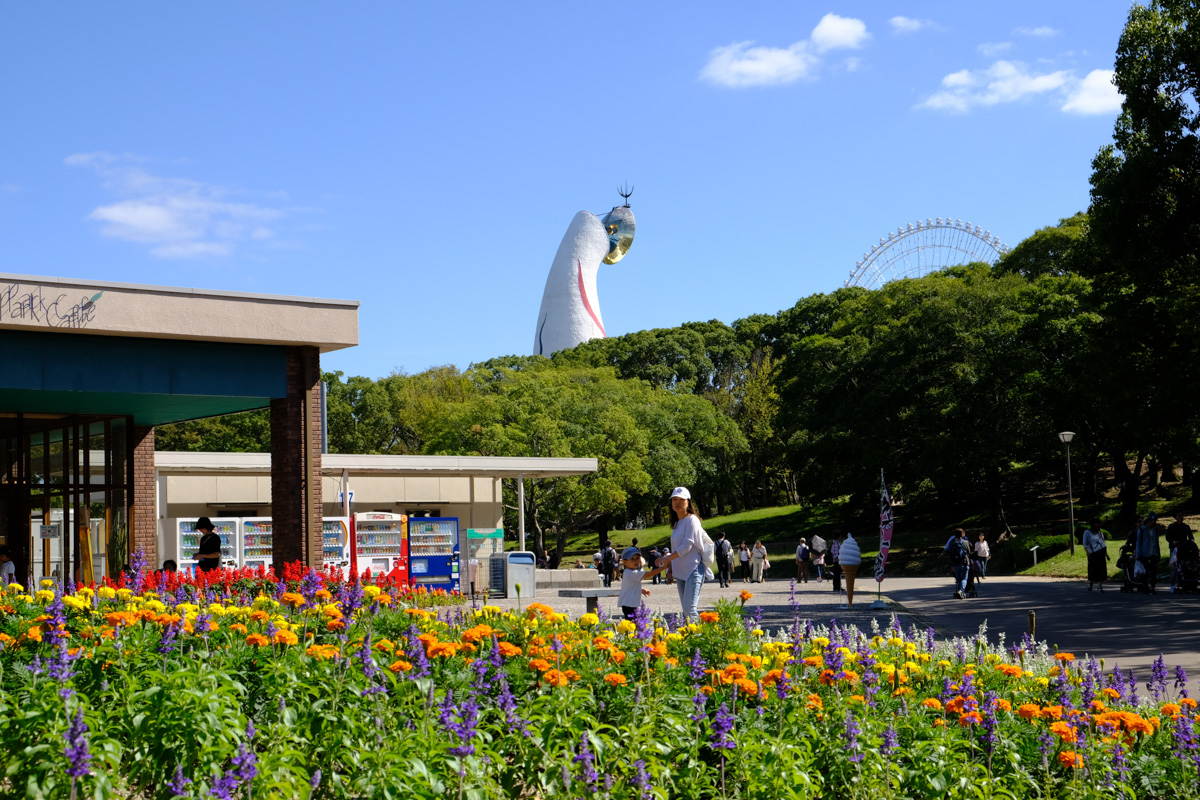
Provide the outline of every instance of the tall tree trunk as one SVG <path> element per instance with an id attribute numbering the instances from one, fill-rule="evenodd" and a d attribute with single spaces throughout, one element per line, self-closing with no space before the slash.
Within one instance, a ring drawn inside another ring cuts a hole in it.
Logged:
<path id="1" fill-rule="evenodd" d="M 990 511 L 990 523 L 991 531 L 994 540 L 1002 535 L 1011 535 L 1011 530 L 1007 523 L 1003 509 L 1002 486 L 1002 473 L 999 465 L 993 465 L 987 469 L 986 480 Z"/>
<path id="2" fill-rule="evenodd" d="M 1140 476 L 1145 458 L 1145 452 L 1138 453 L 1134 470 L 1130 472 L 1123 453 L 1114 454 L 1114 464 L 1116 468 L 1118 479 L 1122 479 L 1122 488 L 1120 492 L 1121 507 L 1119 519 L 1123 523 L 1130 524 L 1137 519 L 1137 504 L 1140 497 Z"/>
<path id="3" fill-rule="evenodd" d="M 1084 469 L 1081 477 L 1081 502 L 1087 504 L 1095 504 L 1099 498 L 1098 483 L 1099 453 L 1093 450 L 1089 456 L 1084 460 Z"/>

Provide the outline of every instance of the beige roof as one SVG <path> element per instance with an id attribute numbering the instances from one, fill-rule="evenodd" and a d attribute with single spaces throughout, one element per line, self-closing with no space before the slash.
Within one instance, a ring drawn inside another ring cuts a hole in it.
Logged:
<path id="1" fill-rule="evenodd" d="M 560 458 L 412 455 L 368 455 L 324 454 L 322 458 L 322 472 L 328 476 L 340 476 L 344 470 L 355 475 L 511 477 L 541 478 L 588 474 L 598 471 L 598 461 L 594 458 Z M 160 474 L 216 473 L 270 474 L 271 456 L 265 453 L 163 452 L 155 453 L 155 467 Z"/>
<path id="2" fill-rule="evenodd" d="M 65 278 L 0 274 L 0 329 L 50 331 L 66 333 L 267 344 L 317 346 L 323 353 L 358 345 L 358 301 L 218 291 Z"/>

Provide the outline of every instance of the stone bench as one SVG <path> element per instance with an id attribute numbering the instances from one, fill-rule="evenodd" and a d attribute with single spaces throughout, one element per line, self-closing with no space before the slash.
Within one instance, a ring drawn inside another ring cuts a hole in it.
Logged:
<path id="1" fill-rule="evenodd" d="M 601 576 L 597 571 L 589 569 L 580 569 L 544 570 L 540 569 L 536 571 L 537 586 L 540 591 L 551 591 L 568 588 L 601 588 Z"/>
<path id="2" fill-rule="evenodd" d="M 620 595 L 620 590 L 615 588 L 596 588 L 594 589 L 563 589 L 558 592 L 558 596 L 564 598 L 584 598 L 586 601 L 586 609 L 587 613 L 597 613 L 598 609 L 598 599 L 602 597 L 616 597 Z"/>

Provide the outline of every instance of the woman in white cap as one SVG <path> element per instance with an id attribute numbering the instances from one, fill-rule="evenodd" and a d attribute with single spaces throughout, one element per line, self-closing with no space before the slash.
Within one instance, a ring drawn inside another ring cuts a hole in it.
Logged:
<path id="1" fill-rule="evenodd" d="M 690 621 L 698 621 L 700 592 L 705 577 L 703 561 L 704 535 L 700 520 L 691 502 L 690 492 L 684 487 L 676 487 L 670 495 L 671 551 L 657 560 L 656 566 L 662 568 L 669 565 L 676 580 L 683 616 Z"/>

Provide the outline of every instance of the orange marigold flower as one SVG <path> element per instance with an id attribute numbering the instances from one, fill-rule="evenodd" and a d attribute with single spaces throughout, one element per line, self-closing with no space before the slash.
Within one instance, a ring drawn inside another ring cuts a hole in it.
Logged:
<path id="1" fill-rule="evenodd" d="M 764 686 L 773 686 L 784 677 L 784 671 L 781 669 L 774 669 L 763 675 L 762 682 Z"/>
<path id="2" fill-rule="evenodd" d="M 723 669 L 722 674 L 724 683 L 729 683 L 735 680 L 747 677 L 748 671 L 746 667 L 740 664 L 731 664 Z"/>
<path id="3" fill-rule="evenodd" d="M 1076 740 L 1076 732 L 1075 728 L 1066 722 L 1059 721 L 1051 724 L 1049 730 L 1053 734 L 1065 743 L 1074 743 Z"/>
<path id="4" fill-rule="evenodd" d="M 821 710 L 823 709 L 823 702 L 821 697 L 817 694 L 813 693 L 808 695 L 806 702 L 806 709 Z"/>
<path id="5" fill-rule="evenodd" d="M 921 705 L 933 711 L 940 712 L 943 707 L 940 699 L 931 697 L 922 701 Z"/>
<path id="6" fill-rule="evenodd" d="M 952 713 L 961 713 L 966 701 L 965 697 L 959 695 L 947 702 L 945 707 L 947 712 Z"/>
<path id="7" fill-rule="evenodd" d="M 501 656 L 507 658 L 522 655 L 522 649 L 519 647 L 508 642 L 502 641 L 498 643 L 498 650 Z"/>
<path id="8" fill-rule="evenodd" d="M 705 685 L 701 687 L 700 691 L 707 696 L 713 694 L 714 689 L 711 685 Z"/>
<path id="9" fill-rule="evenodd" d="M 739 594 L 739 598 L 743 605 L 755 595 L 746 590 L 744 590 Z"/>
<path id="10" fill-rule="evenodd" d="M 412 664 L 402 659 L 394 662 L 388 668 L 392 673 L 406 672 L 412 670 Z"/>
<path id="11" fill-rule="evenodd" d="M 42 633 L 42 628 L 39 626 L 33 626 L 28 629 L 26 634 L 27 638 L 33 641 L 40 642 L 43 640 Z"/>
<path id="12" fill-rule="evenodd" d="M 333 619 L 326 622 L 326 629 L 331 632 L 344 629 L 346 626 L 344 621 L 340 619 Z"/>
<path id="13" fill-rule="evenodd" d="M 1063 714 L 1063 705 L 1050 705 L 1042 708 L 1041 713 L 1042 718 L 1047 718 L 1060 719 Z"/>
<path id="14" fill-rule="evenodd" d="M 261 647 L 269 644 L 270 642 L 267 637 L 261 634 L 255 633 L 247 636 L 245 640 L 248 645 Z"/>
<path id="15" fill-rule="evenodd" d="M 1198 704 L 1196 699 L 1188 697 L 1190 698 L 1183 698 L 1178 702 L 1183 706 L 1192 709 L 1196 709 Z"/>
<path id="16" fill-rule="evenodd" d="M 470 643 L 475 643 L 483 639 L 491 637 L 495 632 L 491 626 L 486 624 L 479 624 L 462 632 L 462 641 Z"/>
<path id="17" fill-rule="evenodd" d="M 1082 755 L 1074 751 L 1067 750 L 1058 754 L 1058 760 L 1064 767 L 1079 768 L 1083 767 L 1083 759 Z"/>
<path id="18" fill-rule="evenodd" d="M 1171 716 L 1173 719 L 1178 717 L 1182 711 L 1182 707 L 1180 705 L 1173 703 L 1167 703 L 1161 706 L 1161 712 L 1166 715 Z"/>
<path id="19" fill-rule="evenodd" d="M 293 592 L 285 592 L 280 599 L 280 602 L 285 605 L 289 606 L 293 608 L 298 608 L 306 602 L 304 597 L 301 594 Z"/>
<path id="20" fill-rule="evenodd" d="M 1120 693 L 1115 689 L 1111 687 L 1107 687 L 1102 690 L 1100 694 L 1106 697 L 1111 700 L 1116 700 L 1120 698 Z"/>
<path id="21" fill-rule="evenodd" d="M 658 642 L 651 646 L 649 650 L 650 655 L 656 658 L 663 658 L 667 653 L 667 646 L 665 642 Z"/>
<path id="22" fill-rule="evenodd" d="M 544 683 L 553 686 L 564 686 L 568 684 L 571 679 L 572 670 L 562 671 L 556 669 L 552 669 L 542 674 L 541 679 Z"/>
<path id="23" fill-rule="evenodd" d="M 1098 699 L 1094 699 L 1089 705 L 1089 710 L 1095 713 L 1101 713 L 1107 710 L 1106 704 L 1102 701 Z"/>
<path id="24" fill-rule="evenodd" d="M 1057 660 L 1061 662 L 1068 663 L 1075 661 L 1075 656 L 1071 653 L 1061 652 L 1063 653 L 1058 653 L 1053 657 Z"/>
<path id="25" fill-rule="evenodd" d="M 607 650 L 612 648 L 612 643 L 610 639 L 602 636 L 596 636 L 592 641 L 593 646 L 601 650 Z"/>
<path id="26" fill-rule="evenodd" d="M 1038 719 L 1041 715 L 1041 708 L 1039 705 L 1031 703 L 1021 704 L 1018 710 L 1018 715 L 1023 718 L 1032 721 Z"/>
<path id="27" fill-rule="evenodd" d="M 906 695 L 913 695 L 913 691 L 910 687 L 901 686 L 893 691 L 892 696 L 894 697 L 898 697 Z"/>
<path id="28" fill-rule="evenodd" d="M 1012 708 L 1011 704 L 1007 699 L 998 698 L 995 702 L 996 709 L 1008 712 L 1011 712 Z"/>
<path id="29" fill-rule="evenodd" d="M 701 623 L 714 623 L 719 622 L 720 617 L 718 613 L 714 612 L 700 612 L 699 617 Z"/>
<path id="30" fill-rule="evenodd" d="M 979 712 L 968 712 L 960 716 L 959 721 L 960 726 L 965 727 L 974 724 L 981 724 L 982 718 Z"/>
<path id="31" fill-rule="evenodd" d="M 945 719 L 939 717 L 939 718 L 934 719 L 933 723 L 934 727 L 943 727 L 946 723 Z"/>
<path id="32" fill-rule="evenodd" d="M 611 686 L 618 686 L 626 684 L 627 680 L 624 675 L 617 673 L 609 673 L 604 676 L 604 681 Z"/>
<path id="33" fill-rule="evenodd" d="M 230 626 L 230 630 L 245 635 L 248 631 L 247 627 L 243 624 L 239 623 L 235 623 Z"/>
<path id="34" fill-rule="evenodd" d="M 857 703 L 865 703 L 865 696 L 856 694 L 849 695 L 850 702 Z"/>
<path id="35" fill-rule="evenodd" d="M 314 644 L 305 649 L 306 654 L 319 660 L 328 660 L 340 656 L 340 649 L 335 645 L 327 645 Z"/>
<path id="36" fill-rule="evenodd" d="M 824 662 L 823 657 L 819 655 L 804 658 L 802 663 L 806 666 L 821 668 L 824 666 Z"/>
<path id="37" fill-rule="evenodd" d="M 821 672 L 818 678 L 819 682 L 824 685 L 831 685 L 834 680 L 834 671 L 826 669 Z"/>
<path id="38" fill-rule="evenodd" d="M 1014 678 L 1019 678 L 1023 676 L 1024 672 L 1020 666 L 1016 665 L 1004 664 L 997 664 L 997 670 L 1009 677 Z"/>
<path id="39" fill-rule="evenodd" d="M 610 653 L 610 659 L 617 664 L 623 664 L 626 659 L 626 652 L 618 649 L 613 649 Z"/>
<path id="40" fill-rule="evenodd" d="M 534 658 L 529 661 L 529 665 L 531 668 L 540 672 L 545 672 L 551 669 L 551 665 L 546 660 L 539 658 Z"/>
<path id="41" fill-rule="evenodd" d="M 260 622 L 265 621 L 269 619 L 269 614 L 264 611 L 260 609 L 253 611 L 250 615 L 250 619 L 253 621 Z"/>
<path id="42" fill-rule="evenodd" d="M 426 654 L 428 658 L 445 657 L 447 658 L 455 656 L 461 647 L 468 647 L 458 645 L 454 643 L 436 642 L 427 648 Z"/>
<path id="43" fill-rule="evenodd" d="M 275 634 L 272 640 L 274 644 L 293 645 L 298 643 L 299 638 L 293 631 L 287 630 L 278 630 Z"/>
<path id="44" fill-rule="evenodd" d="M 758 685 L 755 681 L 745 678 L 735 680 L 734 684 L 738 689 L 739 693 L 743 696 L 756 696 L 759 691 Z"/>

